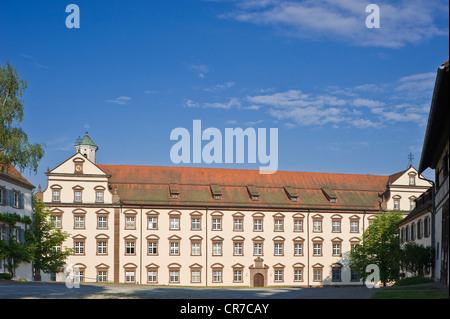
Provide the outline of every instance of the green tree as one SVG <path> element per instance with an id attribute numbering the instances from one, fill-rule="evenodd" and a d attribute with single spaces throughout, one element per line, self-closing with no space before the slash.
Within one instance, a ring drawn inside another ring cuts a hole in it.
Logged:
<path id="1" fill-rule="evenodd" d="M 5 240 L 0 240 L 0 259 L 5 260 L 6 261 L 5 266 L 13 278 L 15 275 L 15 271 L 22 262 L 31 262 L 32 258 L 32 245 L 29 239 L 30 237 L 30 232 L 27 228 L 31 223 L 30 217 L 26 216 L 22 217 L 16 213 L 0 213 L 0 220 L 5 226 Z M 21 223 L 25 224 L 25 231 L 17 224 Z M 23 230 L 24 236 L 19 235 Z"/>
<path id="2" fill-rule="evenodd" d="M 55 247 L 60 246 L 71 235 L 68 233 L 54 228 L 54 223 L 49 209 L 45 207 L 45 205 L 34 196 L 33 210 L 34 216 L 31 229 L 32 233 L 34 246 L 33 253 L 33 263 L 35 274 L 35 278 L 39 281 L 41 270 L 47 273 L 57 271 L 58 267 L 64 267 L 66 258 L 73 253 L 73 249 L 65 247 L 66 248 L 56 249 Z"/>
<path id="3" fill-rule="evenodd" d="M 374 221 L 364 232 L 362 236 L 362 244 L 358 244 L 351 250 L 350 257 L 350 263 L 354 269 L 358 272 L 358 277 L 365 280 L 369 274 L 366 271 L 366 267 L 371 264 L 376 264 L 379 268 L 380 280 L 385 286 L 387 282 L 397 280 L 399 274 L 401 253 L 400 249 L 397 223 L 404 218 L 400 212 L 387 212 L 389 213 L 378 212 Z"/>
<path id="4" fill-rule="evenodd" d="M 430 270 L 433 265 L 434 257 L 434 251 L 433 247 L 429 246 L 425 246 L 418 244 L 414 242 L 409 242 L 404 244 L 401 250 L 401 264 L 403 268 L 407 271 L 411 273 L 415 276 L 423 277 L 428 270 Z"/>
<path id="5" fill-rule="evenodd" d="M 31 144 L 28 140 L 28 136 L 18 125 L 23 119 L 24 110 L 22 97 L 27 85 L 26 81 L 21 79 L 15 67 L 6 62 L 6 66 L 0 66 L 0 166 L 3 165 L 7 167 L 11 164 L 23 171 L 27 168 L 37 173 L 38 164 L 44 154 L 44 146 L 39 144 Z"/>

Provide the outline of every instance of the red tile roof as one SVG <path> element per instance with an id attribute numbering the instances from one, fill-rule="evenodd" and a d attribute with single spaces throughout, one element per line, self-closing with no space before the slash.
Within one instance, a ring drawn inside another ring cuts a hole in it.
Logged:
<path id="1" fill-rule="evenodd" d="M 206 168 L 147 166 L 116 165 L 96 164 L 100 169 L 111 175 L 109 182 L 113 189 L 117 188 L 118 193 L 123 203 L 136 204 L 147 204 L 177 206 L 181 205 L 196 206 L 218 206 L 274 208 L 313 208 L 362 209 L 378 210 L 382 199 L 381 194 L 385 192 L 388 176 L 326 173 L 296 172 L 279 171 L 274 174 L 260 174 L 258 170 Z M 210 186 L 215 184 L 219 185 L 223 195 L 220 200 L 213 199 Z M 171 199 L 169 191 L 169 184 L 178 184 L 180 199 Z M 327 188 L 334 192 L 337 198 L 337 203 L 332 203 L 325 197 L 321 188 Z M 285 191 L 284 186 L 290 186 L 298 195 L 298 202 L 291 201 Z M 250 198 L 247 187 L 252 184 L 259 193 L 259 200 L 255 201 Z"/>
<path id="2" fill-rule="evenodd" d="M 7 166 L 2 164 L 0 166 L 0 178 L 5 177 L 13 180 L 22 184 L 23 184 L 29 188 L 34 188 L 34 185 L 32 184 L 20 174 L 18 170 L 12 165 Z"/>

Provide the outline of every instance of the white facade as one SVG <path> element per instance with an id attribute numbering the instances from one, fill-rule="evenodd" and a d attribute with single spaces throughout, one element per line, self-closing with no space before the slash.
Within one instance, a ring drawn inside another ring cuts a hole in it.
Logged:
<path id="1" fill-rule="evenodd" d="M 182 180 L 160 185 L 155 181 L 134 182 L 129 179 L 140 178 L 139 167 L 118 165 L 113 173 L 109 172 L 108 165 L 95 164 L 81 153 L 77 153 L 48 173 L 48 184 L 44 192 L 40 195 L 53 214 L 56 226 L 71 235 L 62 246 L 74 248 L 76 253 L 67 259 L 67 264 L 77 266 L 82 281 L 101 281 L 166 285 L 223 286 L 287 286 L 354 285 L 362 284 L 349 265 L 349 252 L 353 244 L 360 243 L 362 234 L 382 207 L 390 207 L 392 193 L 406 199 L 419 195 L 427 188 L 418 180 L 415 185 L 408 185 L 409 175 L 417 172 L 412 168 L 397 174 L 386 191 L 387 176 L 317 175 L 325 180 L 335 179 L 349 186 L 349 179 L 356 178 L 378 185 L 379 189 L 358 191 L 334 185 L 335 191 L 324 188 L 311 190 L 311 196 L 316 196 L 317 206 L 303 206 L 306 199 L 297 194 L 298 200 L 290 200 L 282 186 L 273 186 L 273 192 L 284 207 L 271 204 L 255 207 L 253 188 L 242 186 L 224 186 L 223 198 L 236 191 L 235 200 L 247 201 L 249 205 L 236 208 L 238 201 L 219 206 L 202 205 L 191 202 L 206 188 L 206 195 L 216 205 L 222 198 L 222 194 L 216 195 L 217 189 L 209 185 L 182 185 Z M 351 191 L 360 203 L 346 202 L 345 196 Z M 244 170 L 228 170 L 220 174 L 249 174 Z M 267 190 L 260 187 L 262 201 L 269 197 Z M 167 204 L 158 203 L 153 199 L 162 195 Z M 161 170 L 154 167 L 150 175 L 161 174 Z M 111 182 L 111 174 L 119 174 L 115 182 Z M 57 280 L 64 280 L 63 273 L 58 273 Z M 191 191 L 191 187 L 197 187 L 198 191 Z M 147 197 L 151 202 L 142 202 Z"/>
<path id="2" fill-rule="evenodd" d="M 14 167 L 5 168 L 1 165 L 0 178 L 0 213 L 16 213 L 23 217 L 24 216 L 32 217 L 33 208 L 32 207 L 32 191 L 34 186 L 24 179 Z M 25 279 L 28 281 L 33 281 L 32 263 L 22 263 L 15 271 L 14 279 Z M 24 232 L 26 225 L 22 223 L 18 223 L 12 233 L 18 242 L 25 242 Z M 0 240 L 8 240 L 10 235 L 10 230 L 8 225 L 0 221 Z M 5 261 L 0 259 L 0 272 L 8 272 Z"/>

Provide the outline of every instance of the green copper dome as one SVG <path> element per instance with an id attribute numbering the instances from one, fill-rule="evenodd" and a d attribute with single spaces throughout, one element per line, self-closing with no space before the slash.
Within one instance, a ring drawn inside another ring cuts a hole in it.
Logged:
<path id="1" fill-rule="evenodd" d="M 90 137 L 89 137 L 87 132 L 86 131 L 86 135 L 82 138 L 77 141 L 75 145 L 75 146 L 82 145 L 89 145 L 97 147 L 97 146 Z"/>

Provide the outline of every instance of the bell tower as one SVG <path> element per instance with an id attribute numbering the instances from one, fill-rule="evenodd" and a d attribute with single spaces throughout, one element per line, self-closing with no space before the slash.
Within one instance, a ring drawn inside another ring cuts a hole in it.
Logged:
<path id="1" fill-rule="evenodd" d="M 96 160 L 96 152 L 98 149 L 97 145 L 96 145 L 88 135 L 87 131 L 86 134 L 83 138 L 79 138 L 75 145 L 76 150 L 88 159 L 95 164 Z"/>

